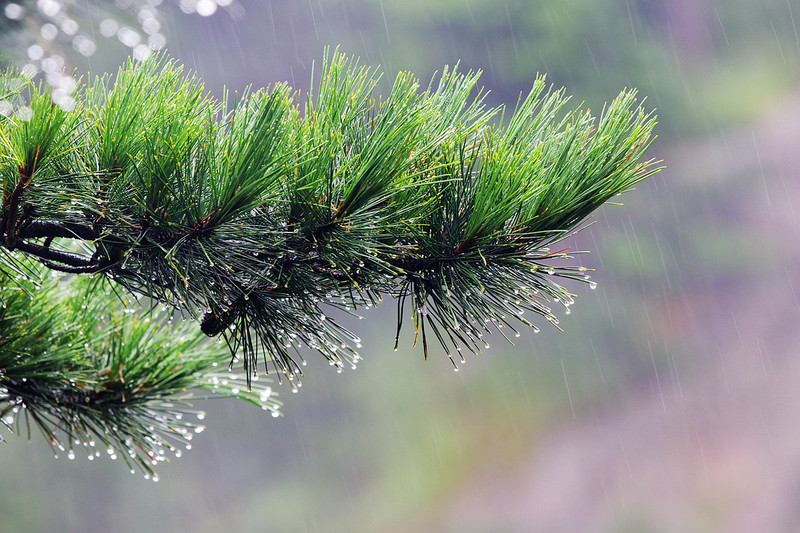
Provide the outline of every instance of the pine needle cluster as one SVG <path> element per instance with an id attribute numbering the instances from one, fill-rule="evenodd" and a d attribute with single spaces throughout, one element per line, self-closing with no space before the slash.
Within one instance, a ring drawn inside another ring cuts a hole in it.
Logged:
<path id="1" fill-rule="evenodd" d="M 268 385 L 248 388 L 245 377 L 217 369 L 220 349 L 195 334 L 193 325 L 143 313 L 136 302 L 114 293 L 109 285 L 100 279 L 71 279 L 50 273 L 23 258 L 15 257 L 15 266 L 23 272 L 0 278 L 0 333 L 0 422 L 14 432 L 31 434 L 37 428 L 56 453 L 74 459 L 81 452 L 91 460 L 104 455 L 121 460 L 156 480 L 155 465 L 190 448 L 193 435 L 202 432 L 205 413 L 193 408 L 191 402 L 207 396 L 236 397 L 279 415 L 280 405 Z"/>
<path id="2" fill-rule="evenodd" d="M 477 85 L 480 73 L 444 69 L 426 88 L 410 73 L 399 74 L 385 99 L 374 95 L 381 74 L 339 53 L 326 54 L 312 90 L 302 93 L 282 84 L 215 99 L 206 92 L 200 80 L 164 54 L 124 65 L 116 75 L 93 79 L 56 105 L 48 90 L 6 75 L 0 96 L 0 272 L 10 284 L 45 279 L 32 262 L 67 275 L 86 274 L 196 320 L 204 334 L 222 339 L 241 360 L 248 385 L 260 368 L 298 384 L 305 351 L 317 351 L 339 369 L 357 364 L 360 339 L 331 317 L 331 309 L 369 308 L 387 294 L 397 299 L 397 343 L 407 314 L 426 358 L 433 338 L 456 364 L 463 350 L 477 352 L 486 346 L 484 335 L 496 330 L 505 336 L 540 319 L 557 325 L 554 305 L 570 306 L 574 296 L 560 283 L 570 279 L 591 283 L 585 267 L 571 263 L 561 241 L 581 228 L 592 211 L 659 170 L 646 156 L 656 118 L 637 103 L 635 91 L 624 91 L 595 118 L 586 110 L 567 110 L 564 90 L 551 90 L 541 76 L 508 118 L 502 108 L 488 108 Z M 19 308 L 13 320 L 35 322 L 26 330 L 3 329 L 0 355 L 11 336 L 32 351 L 68 350 L 75 326 L 90 331 L 99 359 L 70 353 L 96 371 L 91 379 L 83 375 L 53 400 L 68 417 L 73 404 L 81 406 L 83 380 L 113 380 L 102 387 L 132 409 L 133 384 L 123 380 L 126 365 L 143 365 L 167 382 L 205 367 L 200 344 L 180 348 L 180 362 L 150 366 L 166 342 L 160 333 L 139 333 L 93 303 L 97 292 L 88 292 L 83 299 L 92 311 L 76 312 L 65 322 L 89 320 L 86 326 L 47 324 L 48 312 Z M 108 433 L 109 412 L 79 428 L 56 422 L 79 435 Z M 1 363 L 0 376 L 7 397 L 11 392 L 10 363 Z M 21 292 L 2 290 L 4 310 L 12 308 Z M 47 347 L 32 341 L 37 327 L 49 331 Z M 53 370 L 44 360 L 42 370 L 24 369 L 44 377 Z M 33 401 L 16 390 L 12 393 L 30 406 Z"/>

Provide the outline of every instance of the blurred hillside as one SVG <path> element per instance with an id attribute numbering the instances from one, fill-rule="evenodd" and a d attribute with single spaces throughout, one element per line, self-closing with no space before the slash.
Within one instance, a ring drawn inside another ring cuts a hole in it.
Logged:
<path id="1" fill-rule="evenodd" d="M 580 260 L 595 271 L 596 292 L 574 287 L 579 294 L 571 315 L 562 320 L 563 333 L 548 327 L 535 335 L 525 332 L 514 348 L 497 339 L 486 353 L 470 359 L 456 374 L 444 355 L 424 361 L 408 335 L 398 352 L 391 351 L 395 306 L 389 301 L 356 325 L 364 340 L 364 361 L 357 371 L 338 374 L 312 359 L 300 394 L 278 386 L 286 406 L 281 420 L 232 402 L 207 402 L 208 426 L 189 453 L 162 468 L 160 484 L 146 483 L 111 461 L 56 460 L 37 434 L 30 444 L 14 437 L 0 448 L 0 467 L 5 474 L 0 502 L 0 531 L 240 531 L 679 532 L 797 531 L 800 527 L 800 432 L 795 428 L 800 411 L 800 267 L 798 246 L 800 106 L 800 8 L 784 0 L 569 0 L 557 3 L 540 0 L 405 0 L 248 0 L 220 7 L 211 17 L 198 16 L 197 2 L 160 4 L 169 51 L 200 73 L 212 92 L 284 81 L 304 90 L 310 85 L 311 67 L 328 44 L 382 66 L 388 83 L 399 70 L 409 69 L 426 80 L 445 63 L 480 70 L 492 104 L 512 107 L 539 71 L 596 112 L 624 87 L 637 87 L 649 107 L 657 107 L 661 126 L 651 155 L 666 162 L 666 170 L 621 199 L 625 205 L 603 207 L 592 226 L 567 244 L 593 252 Z M 112 72 L 132 48 L 97 36 L 97 52 L 87 58 L 57 39 L 40 44 L 47 52 L 59 50 L 79 72 Z M 18 20 L 1 27 L 7 56 L 33 63 Z M 81 24 L 98 28 L 107 12 L 85 10 Z"/>

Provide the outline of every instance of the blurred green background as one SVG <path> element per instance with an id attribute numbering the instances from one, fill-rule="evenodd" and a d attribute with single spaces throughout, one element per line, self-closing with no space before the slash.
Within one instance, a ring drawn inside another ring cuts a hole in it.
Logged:
<path id="1" fill-rule="evenodd" d="M 165 42 L 171 54 L 199 73 L 212 93 L 284 81 L 304 90 L 310 85 L 311 67 L 329 44 L 385 70 L 386 88 L 399 70 L 412 70 L 425 82 L 445 64 L 481 70 L 491 104 L 513 107 L 540 72 L 596 112 L 624 87 L 635 87 L 660 117 L 652 157 L 665 160 L 665 170 L 596 215 L 595 224 L 572 240 L 572 249 L 592 250 L 580 261 L 596 270 L 597 291 L 574 286 L 578 301 L 561 326 L 523 335 L 513 348 L 498 337 L 483 355 L 470 358 L 457 374 L 442 352 L 424 361 L 408 333 L 398 352 L 392 351 L 395 307 L 389 300 L 355 326 L 365 341 L 359 370 L 339 374 L 312 357 L 299 394 L 278 385 L 285 408 L 280 420 L 232 400 L 205 402 L 207 428 L 188 453 L 161 468 L 161 481 L 153 485 L 111 460 L 55 459 L 43 439 L 10 437 L 0 448 L 0 531 L 125 532 L 157 531 L 394 532 L 787 532 L 800 530 L 800 252 L 797 214 L 800 209 L 800 9 L 793 0 L 225 0 L 80 2 L 0 2 L 0 45 L 6 58 L 36 67 L 52 78 L 60 57 L 80 74 L 114 71 L 138 44 Z M 83 33 L 96 44 L 92 46 L 74 43 Z M 75 33 L 60 13 L 80 25 Z M 120 29 L 137 31 L 138 40 Z"/>

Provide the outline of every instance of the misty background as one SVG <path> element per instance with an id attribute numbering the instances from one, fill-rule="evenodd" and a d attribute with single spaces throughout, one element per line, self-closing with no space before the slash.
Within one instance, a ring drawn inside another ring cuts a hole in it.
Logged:
<path id="1" fill-rule="evenodd" d="M 579 283 L 568 287 L 579 295 L 570 315 L 560 317 L 562 331 L 546 326 L 537 335 L 525 330 L 514 347 L 497 337 L 485 353 L 469 357 L 457 374 L 441 350 L 424 360 L 408 328 L 394 352 L 395 306 L 390 300 L 352 326 L 364 340 L 359 369 L 338 374 L 321 359 L 310 356 L 301 391 L 275 385 L 284 404 L 282 419 L 235 400 L 203 401 L 207 427 L 182 457 L 160 466 L 156 484 L 107 459 L 55 459 L 44 438 L 8 435 L 0 448 L 0 531 L 123 532 L 157 531 L 392 532 L 787 532 L 800 530 L 800 152 L 800 7 L 792 0 L 215 0 L 0 1 L 0 45 L 3 59 L 36 69 L 57 86 L 62 66 L 83 76 L 114 72 L 127 56 L 155 43 L 199 74 L 212 94 L 284 81 L 305 92 L 327 45 L 383 69 L 383 95 L 399 71 L 412 70 L 425 84 L 446 64 L 482 71 L 489 104 L 513 108 L 539 72 L 596 114 L 625 87 L 637 87 L 647 109 L 656 108 L 660 123 L 650 156 L 664 161 L 666 169 L 620 198 L 624 206 L 605 206 L 594 216 L 594 224 L 566 243 L 574 250 L 591 250 L 579 260 L 592 269 L 597 291 Z"/>

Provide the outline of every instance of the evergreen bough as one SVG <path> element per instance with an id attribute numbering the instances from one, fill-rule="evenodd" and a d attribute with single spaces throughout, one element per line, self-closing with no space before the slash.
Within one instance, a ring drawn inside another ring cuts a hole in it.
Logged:
<path id="1" fill-rule="evenodd" d="M 634 91 L 624 91 L 595 118 L 587 111 L 565 109 L 565 92 L 549 90 L 541 76 L 510 118 L 499 108 L 487 108 L 476 85 L 480 74 L 446 69 L 425 89 L 410 73 L 400 73 L 385 100 L 373 96 L 379 74 L 338 53 L 326 54 L 315 88 L 304 94 L 283 84 L 215 99 L 206 93 L 200 80 L 165 55 L 127 64 L 114 76 L 96 78 L 71 95 L 54 95 L 29 81 L 6 72 L 0 88 L 0 182 L 3 188 L 0 233 L 0 419 L 15 432 L 34 422 L 58 451 L 86 445 L 91 459 L 99 446 L 152 474 L 152 467 L 201 428 L 190 419 L 189 390 L 198 389 L 244 398 L 277 414 L 278 405 L 267 387 L 257 388 L 258 372 L 274 372 L 297 388 L 307 350 L 319 352 L 338 370 L 357 364 L 360 339 L 328 315 L 332 308 L 354 313 L 389 295 L 397 299 L 397 343 L 409 308 L 415 336 L 427 358 L 432 337 L 456 365 L 463 349 L 476 353 L 486 346 L 484 333 L 515 334 L 520 323 L 533 327 L 536 317 L 558 324 L 552 305 L 570 306 L 574 298 L 560 280 L 590 281 L 585 267 L 572 263 L 561 241 L 580 229 L 594 210 L 658 170 L 645 156 L 656 119 L 637 104 Z M 217 343 L 201 341 L 203 334 L 225 342 L 243 368 L 242 375 L 216 374 Z"/>

